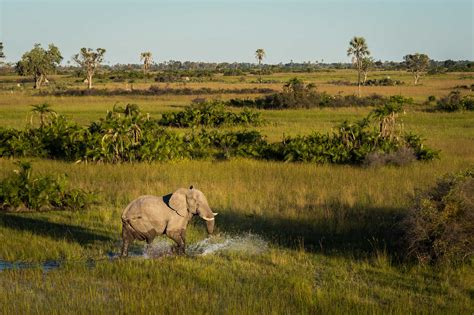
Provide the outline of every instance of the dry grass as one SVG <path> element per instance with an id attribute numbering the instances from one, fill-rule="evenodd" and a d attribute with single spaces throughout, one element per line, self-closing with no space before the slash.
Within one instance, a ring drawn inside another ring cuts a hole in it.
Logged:
<path id="1" fill-rule="evenodd" d="M 101 83 L 101 80 L 96 80 L 94 87 L 100 89 L 143 89 L 147 89 L 152 85 L 174 88 L 181 88 L 185 87 L 193 89 L 205 88 L 220 89 L 236 89 L 260 87 L 280 90 L 285 82 L 294 77 L 298 77 L 309 83 L 315 83 L 320 91 L 324 91 L 333 94 L 357 94 L 357 86 L 340 86 L 327 83 L 336 80 L 356 82 L 357 78 L 356 71 L 352 70 L 333 70 L 328 72 L 298 73 L 279 73 L 263 76 L 263 80 L 272 80 L 276 83 L 257 84 L 258 76 L 252 75 L 245 76 L 245 81 L 241 83 L 240 76 L 227 76 L 217 75 L 211 81 L 195 82 L 187 82 L 157 83 L 152 80 L 137 80 L 133 83 L 125 82 L 111 82 Z M 369 95 L 375 93 L 387 96 L 392 95 L 400 95 L 411 97 L 420 102 L 425 101 L 428 95 L 442 96 L 448 94 L 455 86 L 472 84 L 471 73 L 450 73 L 439 75 L 429 75 L 422 77 L 419 85 L 414 86 L 410 73 L 403 71 L 374 71 L 369 74 L 369 79 L 382 79 L 388 77 L 405 82 L 405 85 L 397 86 L 377 87 L 373 86 L 363 87 L 362 91 L 363 95 Z M 81 89 L 86 89 L 86 85 L 73 82 L 78 78 L 73 78 L 61 76 L 51 76 L 52 80 L 64 82 Z M 0 87 L 7 88 L 14 82 L 23 78 L 16 76 L 0 76 L 0 81 L 10 83 L 0 83 Z M 256 95 L 249 95 L 250 98 Z"/>

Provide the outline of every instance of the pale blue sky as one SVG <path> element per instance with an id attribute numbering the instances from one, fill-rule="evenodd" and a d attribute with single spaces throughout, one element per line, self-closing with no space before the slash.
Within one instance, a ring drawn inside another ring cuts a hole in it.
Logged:
<path id="1" fill-rule="evenodd" d="M 431 1 L 387 0 L 358 1 L 354 0 L 323 1 L 243 0 L 138 0 L 134 1 L 108 0 L 0 0 L 0 41 L 4 41 L 4 50 L 8 62 L 16 61 L 37 42 L 43 44 L 54 43 L 59 47 L 66 61 L 82 47 L 107 48 L 106 61 L 112 63 L 138 63 L 140 51 L 151 50 L 156 61 L 174 60 L 246 62 L 255 62 L 253 51 L 263 47 L 267 53 L 266 63 L 288 62 L 292 59 L 296 62 L 304 61 L 349 62 L 346 52 L 349 40 L 355 35 L 364 36 L 375 59 L 400 61 L 405 54 L 416 52 L 427 53 L 433 60 L 464 59 L 474 60 L 473 17 L 473 0 L 435 0 Z"/>

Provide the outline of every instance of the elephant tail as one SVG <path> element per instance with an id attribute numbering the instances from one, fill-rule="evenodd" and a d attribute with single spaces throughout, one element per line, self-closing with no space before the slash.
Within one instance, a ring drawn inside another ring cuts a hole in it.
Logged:
<path id="1" fill-rule="evenodd" d="M 148 237 L 144 234 L 136 230 L 133 226 L 128 218 L 122 217 L 122 228 L 128 232 L 136 239 L 142 241 L 147 241 L 148 243 Z"/>

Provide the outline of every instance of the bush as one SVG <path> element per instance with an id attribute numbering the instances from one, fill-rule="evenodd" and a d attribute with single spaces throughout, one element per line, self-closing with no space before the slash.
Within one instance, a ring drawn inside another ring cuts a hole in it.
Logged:
<path id="1" fill-rule="evenodd" d="M 151 75 L 149 73 L 145 74 L 143 71 L 135 70 L 117 70 L 109 73 L 100 73 L 96 75 L 96 79 L 110 80 L 114 82 L 124 82 L 132 80 L 141 79 L 151 79 Z"/>
<path id="2" fill-rule="evenodd" d="M 467 95 L 462 97 L 460 91 L 451 91 L 448 95 L 440 99 L 437 103 L 437 109 L 442 111 L 446 111 L 450 112 L 464 110 L 474 110 L 474 97 Z"/>
<path id="3" fill-rule="evenodd" d="M 388 77 L 387 77 L 383 79 L 374 79 L 368 80 L 363 83 L 364 86 L 391 86 L 402 85 L 406 84 L 402 81 L 396 80 L 394 80 Z M 333 80 L 327 82 L 330 84 L 341 86 L 350 86 L 357 85 L 357 82 L 354 83 L 350 81 L 344 80 Z"/>
<path id="4" fill-rule="evenodd" d="M 177 82 L 182 80 L 180 75 L 178 73 L 170 72 L 164 72 L 166 73 L 162 73 L 155 77 L 155 82 Z"/>
<path id="5" fill-rule="evenodd" d="M 306 136 L 286 137 L 282 142 L 270 143 L 257 131 L 237 131 L 223 132 L 203 130 L 177 133 L 163 127 L 159 123 L 170 125 L 186 126 L 219 126 L 229 122 L 241 124 L 260 121 L 260 116 L 250 110 L 237 113 L 225 112 L 221 104 L 214 105 L 206 103 L 182 112 L 173 113 L 159 121 L 141 113 L 137 105 L 129 104 L 124 108 L 115 106 L 106 116 L 87 127 L 82 127 L 67 121 L 64 117 L 55 115 L 46 117 L 40 127 L 27 129 L 23 131 L 0 128 L 0 155 L 5 156 L 31 156 L 78 161 L 87 161 L 113 163 L 209 158 L 226 158 L 238 156 L 281 161 L 295 161 L 325 163 L 356 164 L 362 163 L 368 154 L 375 152 L 392 153 L 404 147 L 411 148 L 418 160 L 430 160 L 437 157 L 437 152 L 423 146 L 422 139 L 416 135 L 404 133 L 396 121 L 397 113 L 402 110 L 401 103 L 403 99 L 393 98 L 390 103 L 376 109 L 367 117 L 355 123 L 344 122 L 331 134 L 314 133 Z"/>
<path id="6" fill-rule="evenodd" d="M 213 157 L 220 159 L 227 159 L 231 157 L 263 158 L 268 158 L 267 154 L 268 144 L 264 137 L 257 131 L 249 131 L 227 132 L 221 133 L 214 131 L 208 133 L 204 130 L 198 135 L 203 139 L 209 139 L 211 147 L 213 151 Z"/>
<path id="7" fill-rule="evenodd" d="M 192 106 L 186 107 L 183 111 L 177 112 L 164 113 L 158 123 L 163 126 L 184 127 L 217 127 L 226 126 L 247 125 L 256 126 L 264 124 L 261 114 L 252 110 L 246 109 L 239 113 L 230 112 L 225 110 L 224 104 L 215 101 L 213 102 L 205 102 Z"/>
<path id="8" fill-rule="evenodd" d="M 402 147 L 397 150 L 398 151 L 387 153 L 375 151 L 370 153 L 364 158 L 363 165 L 367 167 L 377 167 L 387 165 L 400 166 L 404 166 L 409 164 L 415 161 L 417 157 L 416 156 L 413 149 L 408 147 Z"/>
<path id="9" fill-rule="evenodd" d="M 435 186 L 426 191 L 416 193 L 415 204 L 406 217 L 403 224 L 407 249 L 409 255 L 416 258 L 421 263 L 458 263 L 471 261 L 474 253 L 474 167 L 466 171 L 452 175 L 448 175 L 439 180 Z"/>
<path id="10" fill-rule="evenodd" d="M 223 75 L 226 76 L 244 76 L 245 74 L 245 72 L 240 69 L 226 69 L 223 71 Z"/>
<path id="11" fill-rule="evenodd" d="M 146 89 L 135 89 L 131 90 L 121 89 L 93 89 L 89 90 L 79 89 L 69 89 L 48 91 L 44 90 L 39 92 L 39 95 L 70 96 L 105 96 L 128 95 L 189 95 L 218 94 L 265 94 L 275 92 L 275 90 L 268 88 L 252 88 L 230 89 L 215 89 L 204 87 L 195 89 L 186 87 L 182 88 L 178 88 L 162 87 L 158 85 L 153 85 Z"/>
<path id="12" fill-rule="evenodd" d="M 329 84 L 340 86 L 350 86 L 355 84 L 350 81 L 346 80 L 333 80 L 326 82 Z"/>
<path id="13" fill-rule="evenodd" d="M 250 74 L 255 75 L 269 75 L 273 74 L 273 70 L 269 68 L 265 67 L 263 68 L 255 69 L 250 71 Z"/>
<path id="14" fill-rule="evenodd" d="M 366 86 L 391 86 L 404 85 L 404 82 L 398 80 L 394 80 L 388 77 L 387 78 L 381 79 L 376 79 L 368 80 L 363 84 Z"/>
<path id="15" fill-rule="evenodd" d="M 412 134 L 402 134 L 401 130 L 394 129 L 389 132 L 383 132 L 384 128 L 380 129 L 380 126 L 387 116 L 393 116 L 394 107 L 386 104 L 384 107 L 376 109 L 366 118 L 354 123 L 344 122 L 337 127 L 336 131 L 331 134 L 314 133 L 307 136 L 286 137 L 281 143 L 272 144 L 268 155 L 277 160 L 290 161 L 347 164 L 360 164 L 371 158 L 371 154 L 384 157 L 384 162 L 401 165 L 412 160 L 410 155 L 414 155 L 417 160 L 431 160 L 438 157 L 438 152 L 424 147 L 420 137 Z M 386 113 L 384 116 L 379 113 Z"/>
<path id="16" fill-rule="evenodd" d="M 252 100 L 248 99 L 231 99 L 227 104 L 235 107 L 247 107 L 263 109 L 296 109 L 305 108 L 326 107 L 377 106 L 393 100 L 377 94 L 373 94 L 365 97 L 358 97 L 354 95 L 330 95 L 324 92 L 317 92 L 316 87 L 311 84 L 306 84 L 301 80 L 294 78 L 287 82 L 284 86 L 282 92 L 272 94 Z M 413 99 L 398 96 L 391 97 L 402 98 L 406 104 L 413 103 Z"/>
<path id="17" fill-rule="evenodd" d="M 97 198 L 95 194 L 81 189 L 65 189 L 66 183 L 65 176 L 59 177 L 55 179 L 49 176 L 45 176 L 33 177 L 31 164 L 27 162 L 16 162 L 20 169 L 15 171 L 15 175 L 5 179 L 0 184 L 0 209 L 13 211 L 30 210 L 34 211 L 55 210 L 79 210 L 88 208 L 92 203 L 96 202 Z"/>
<path id="18" fill-rule="evenodd" d="M 474 91 L 474 84 L 469 85 L 471 86 L 467 85 L 458 85 L 453 88 L 455 89 L 463 89 L 467 90 Z"/>

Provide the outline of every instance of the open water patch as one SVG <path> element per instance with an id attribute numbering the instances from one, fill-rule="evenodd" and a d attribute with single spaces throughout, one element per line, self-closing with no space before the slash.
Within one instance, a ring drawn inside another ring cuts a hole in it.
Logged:
<path id="1" fill-rule="evenodd" d="M 40 269 L 46 272 L 59 268 L 61 265 L 60 261 L 50 260 L 41 263 L 19 262 L 9 262 L 4 260 L 0 260 L 0 271 L 9 270 L 33 269 Z"/>

